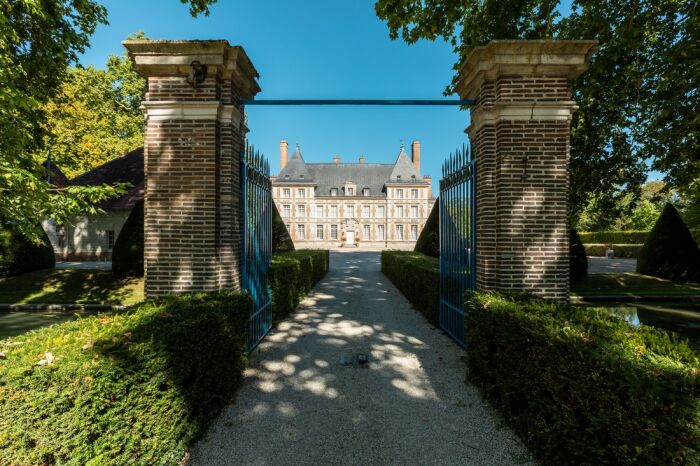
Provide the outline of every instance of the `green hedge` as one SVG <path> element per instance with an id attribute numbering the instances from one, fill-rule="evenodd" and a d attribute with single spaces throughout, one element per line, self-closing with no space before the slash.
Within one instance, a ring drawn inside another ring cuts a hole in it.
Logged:
<path id="1" fill-rule="evenodd" d="M 467 295 L 465 323 L 469 371 L 468 377 L 503 414 L 507 422 L 523 439 L 542 464 L 646 464 L 650 465 L 699 464 L 698 446 L 700 442 L 699 357 L 687 344 L 666 332 L 644 326 L 636 328 L 610 315 L 609 310 L 586 308 L 496 293 L 471 293 Z"/>
<path id="2" fill-rule="evenodd" d="M 439 257 L 439 231 L 440 227 L 439 222 L 439 197 L 435 202 L 417 241 L 413 251 L 418 252 L 434 257 Z"/>
<path id="3" fill-rule="evenodd" d="M 649 232 L 650 231 L 602 231 L 600 232 L 579 232 L 579 236 L 584 244 L 643 244 Z"/>
<path id="4" fill-rule="evenodd" d="M 329 250 L 296 250 L 273 255 L 272 264 L 269 276 L 269 282 L 272 290 L 273 308 L 273 323 L 279 322 L 291 314 L 304 296 L 326 275 L 329 269 Z"/>
<path id="5" fill-rule="evenodd" d="M 439 326 L 439 291 L 440 287 L 439 264 L 439 259 L 418 252 L 396 251 L 383 251 L 381 255 L 381 269 L 384 274 L 414 306 L 418 310 L 435 326 Z"/>
<path id="6" fill-rule="evenodd" d="M 614 244 L 610 245 L 602 244 L 584 244 L 584 246 L 587 256 L 593 256 L 604 257 L 609 245 L 615 251 L 615 257 L 622 258 L 637 258 L 643 245 L 641 244 Z"/>
<path id="7" fill-rule="evenodd" d="M 55 264 L 55 254 L 48 237 L 45 232 L 41 229 L 41 244 L 36 244 L 29 240 L 19 233 L 8 227 L 4 227 L 0 225 L 0 274 L 5 275 L 18 275 L 37 270 L 48 269 L 54 268 Z"/>
<path id="8" fill-rule="evenodd" d="M 44 328 L 0 343 L 4 356 L 0 365 L 0 464 L 87 464 L 98 465 L 153 464 L 180 464 L 186 451 L 231 400 L 241 382 L 246 359 L 246 325 L 252 303 L 247 296 L 226 292 L 210 294 L 187 295 L 146 302 L 121 313 L 102 314 Z M 48 363 L 47 352 L 53 356 L 53 361 Z"/>

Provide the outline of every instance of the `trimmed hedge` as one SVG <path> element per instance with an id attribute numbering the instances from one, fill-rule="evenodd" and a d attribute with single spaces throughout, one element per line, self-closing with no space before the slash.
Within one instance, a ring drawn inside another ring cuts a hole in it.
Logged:
<path id="1" fill-rule="evenodd" d="M 55 256 L 53 248 L 47 235 L 43 229 L 41 231 L 42 236 L 40 245 L 29 240 L 19 233 L 7 228 L 0 226 L 0 271 L 4 275 L 18 275 L 37 270 L 46 269 L 50 269 L 55 267 Z"/>
<path id="2" fill-rule="evenodd" d="M 112 258 L 112 270 L 115 275 L 123 277 L 128 276 L 133 276 L 140 277 L 144 276 L 144 200 L 137 203 L 132 209 L 119 234 L 113 249 Z"/>
<path id="3" fill-rule="evenodd" d="M 273 253 L 291 251 L 295 250 L 295 248 L 286 226 L 283 221 L 274 202 L 272 203 L 273 209 L 272 242 Z"/>
<path id="4" fill-rule="evenodd" d="M 413 251 L 425 254 L 432 257 L 439 257 L 440 252 L 439 247 L 439 196 L 435 202 L 424 227 L 418 239 Z"/>
<path id="5" fill-rule="evenodd" d="M 289 316 L 297 306 L 302 298 L 326 275 L 329 269 L 329 250 L 296 250 L 273 255 L 272 264 L 269 276 L 269 282 L 272 290 L 273 312 L 273 323 L 277 323 Z"/>
<path id="6" fill-rule="evenodd" d="M 433 326 L 439 326 L 439 292 L 440 288 L 439 259 L 418 252 L 396 251 L 382 251 L 381 258 L 381 271 L 413 305 L 416 309 L 422 313 Z"/>
<path id="7" fill-rule="evenodd" d="M 579 232 L 579 236 L 584 244 L 643 244 L 649 232 L 650 231 L 631 230 L 629 231 L 612 231 L 590 232 Z"/>
<path id="8" fill-rule="evenodd" d="M 641 244 L 614 244 L 610 245 L 602 244 L 584 244 L 585 251 L 588 256 L 592 256 L 605 257 L 605 253 L 609 245 L 614 251 L 616 258 L 637 258 L 640 251 L 643 245 Z"/>
<path id="9" fill-rule="evenodd" d="M 700 369 L 699 354 L 674 335 L 647 326 L 635 327 L 610 315 L 609 310 L 577 307 L 522 296 L 493 293 L 468 293 L 465 305 L 465 323 L 469 371 L 467 376 L 503 414 L 507 422 L 523 439 L 540 462 L 553 465 L 570 464 L 698 464 L 700 439 Z"/>
<path id="10" fill-rule="evenodd" d="M 247 296 L 226 292 L 208 294 L 185 295 L 142 303 L 124 312 L 97 315 L 40 329 L 0 343 L 4 356 L 0 365 L 0 464 L 91 464 L 98 465 L 151 464 L 180 464 L 189 445 L 201 436 L 238 389 L 246 363 L 247 323 L 252 304 Z"/>

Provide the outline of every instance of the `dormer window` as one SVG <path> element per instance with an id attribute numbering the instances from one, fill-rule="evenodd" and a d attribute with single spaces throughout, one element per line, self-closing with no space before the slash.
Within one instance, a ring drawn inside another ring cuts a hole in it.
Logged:
<path id="1" fill-rule="evenodd" d="M 366 187 L 362 190 L 363 196 L 368 197 L 370 196 L 370 188 Z"/>
<path id="2" fill-rule="evenodd" d="M 285 174 L 284 178 L 287 179 L 291 178 L 290 177 L 290 175 L 289 174 Z"/>
<path id="3" fill-rule="evenodd" d="M 352 187 L 347 187 L 346 190 L 346 195 L 349 196 L 354 196 L 354 188 Z"/>
<path id="4" fill-rule="evenodd" d="M 338 195 L 338 188 L 334 188 L 336 187 L 332 188 L 331 187 L 330 194 L 333 197 L 337 197 Z"/>
<path id="5" fill-rule="evenodd" d="M 401 175 L 397 175 L 397 181 L 401 181 Z"/>
<path id="6" fill-rule="evenodd" d="M 302 174 L 300 174 L 299 177 L 300 179 L 304 179 L 304 175 Z"/>

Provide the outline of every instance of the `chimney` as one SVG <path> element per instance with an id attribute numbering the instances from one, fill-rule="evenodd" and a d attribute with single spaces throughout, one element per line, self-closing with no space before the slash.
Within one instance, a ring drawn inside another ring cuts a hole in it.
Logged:
<path id="1" fill-rule="evenodd" d="M 341 160 L 339 154 L 338 156 L 337 154 L 333 156 L 333 162 L 336 164 L 340 164 Z"/>
<path id="2" fill-rule="evenodd" d="M 364 155 L 360 155 L 359 158 L 359 164 L 363 164 L 365 163 L 365 159 Z"/>
<path id="3" fill-rule="evenodd" d="M 420 141 L 416 140 L 415 139 L 412 143 L 412 160 L 415 167 L 419 174 L 420 172 Z"/>
<path id="4" fill-rule="evenodd" d="M 428 198 L 431 199 L 433 198 L 432 189 L 432 179 L 430 175 L 426 175 L 422 178 L 427 182 L 428 186 Z"/>
<path id="5" fill-rule="evenodd" d="M 282 171 L 286 165 L 288 161 L 288 149 L 289 143 L 285 140 L 281 140 L 280 143 L 280 171 Z"/>

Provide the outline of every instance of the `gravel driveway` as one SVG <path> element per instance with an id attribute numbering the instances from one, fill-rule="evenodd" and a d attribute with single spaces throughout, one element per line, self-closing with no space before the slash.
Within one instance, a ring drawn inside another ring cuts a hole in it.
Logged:
<path id="1" fill-rule="evenodd" d="M 280 324 L 252 355 L 245 382 L 235 402 L 228 406 L 203 439 L 192 451 L 190 465 L 359 465 L 418 464 L 503 465 L 528 463 L 528 456 L 520 441 L 501 423 L 473 386 L 464 382 L 466 369 L 463 350 L 439 330 L 432 327 L 405 299 L 380 271 L 379 253 L 331 253 L 331 271 L 303 302 L 291 319 Z M 368 355 L 368 363 L 358 362 L 357 353 Z"/>

